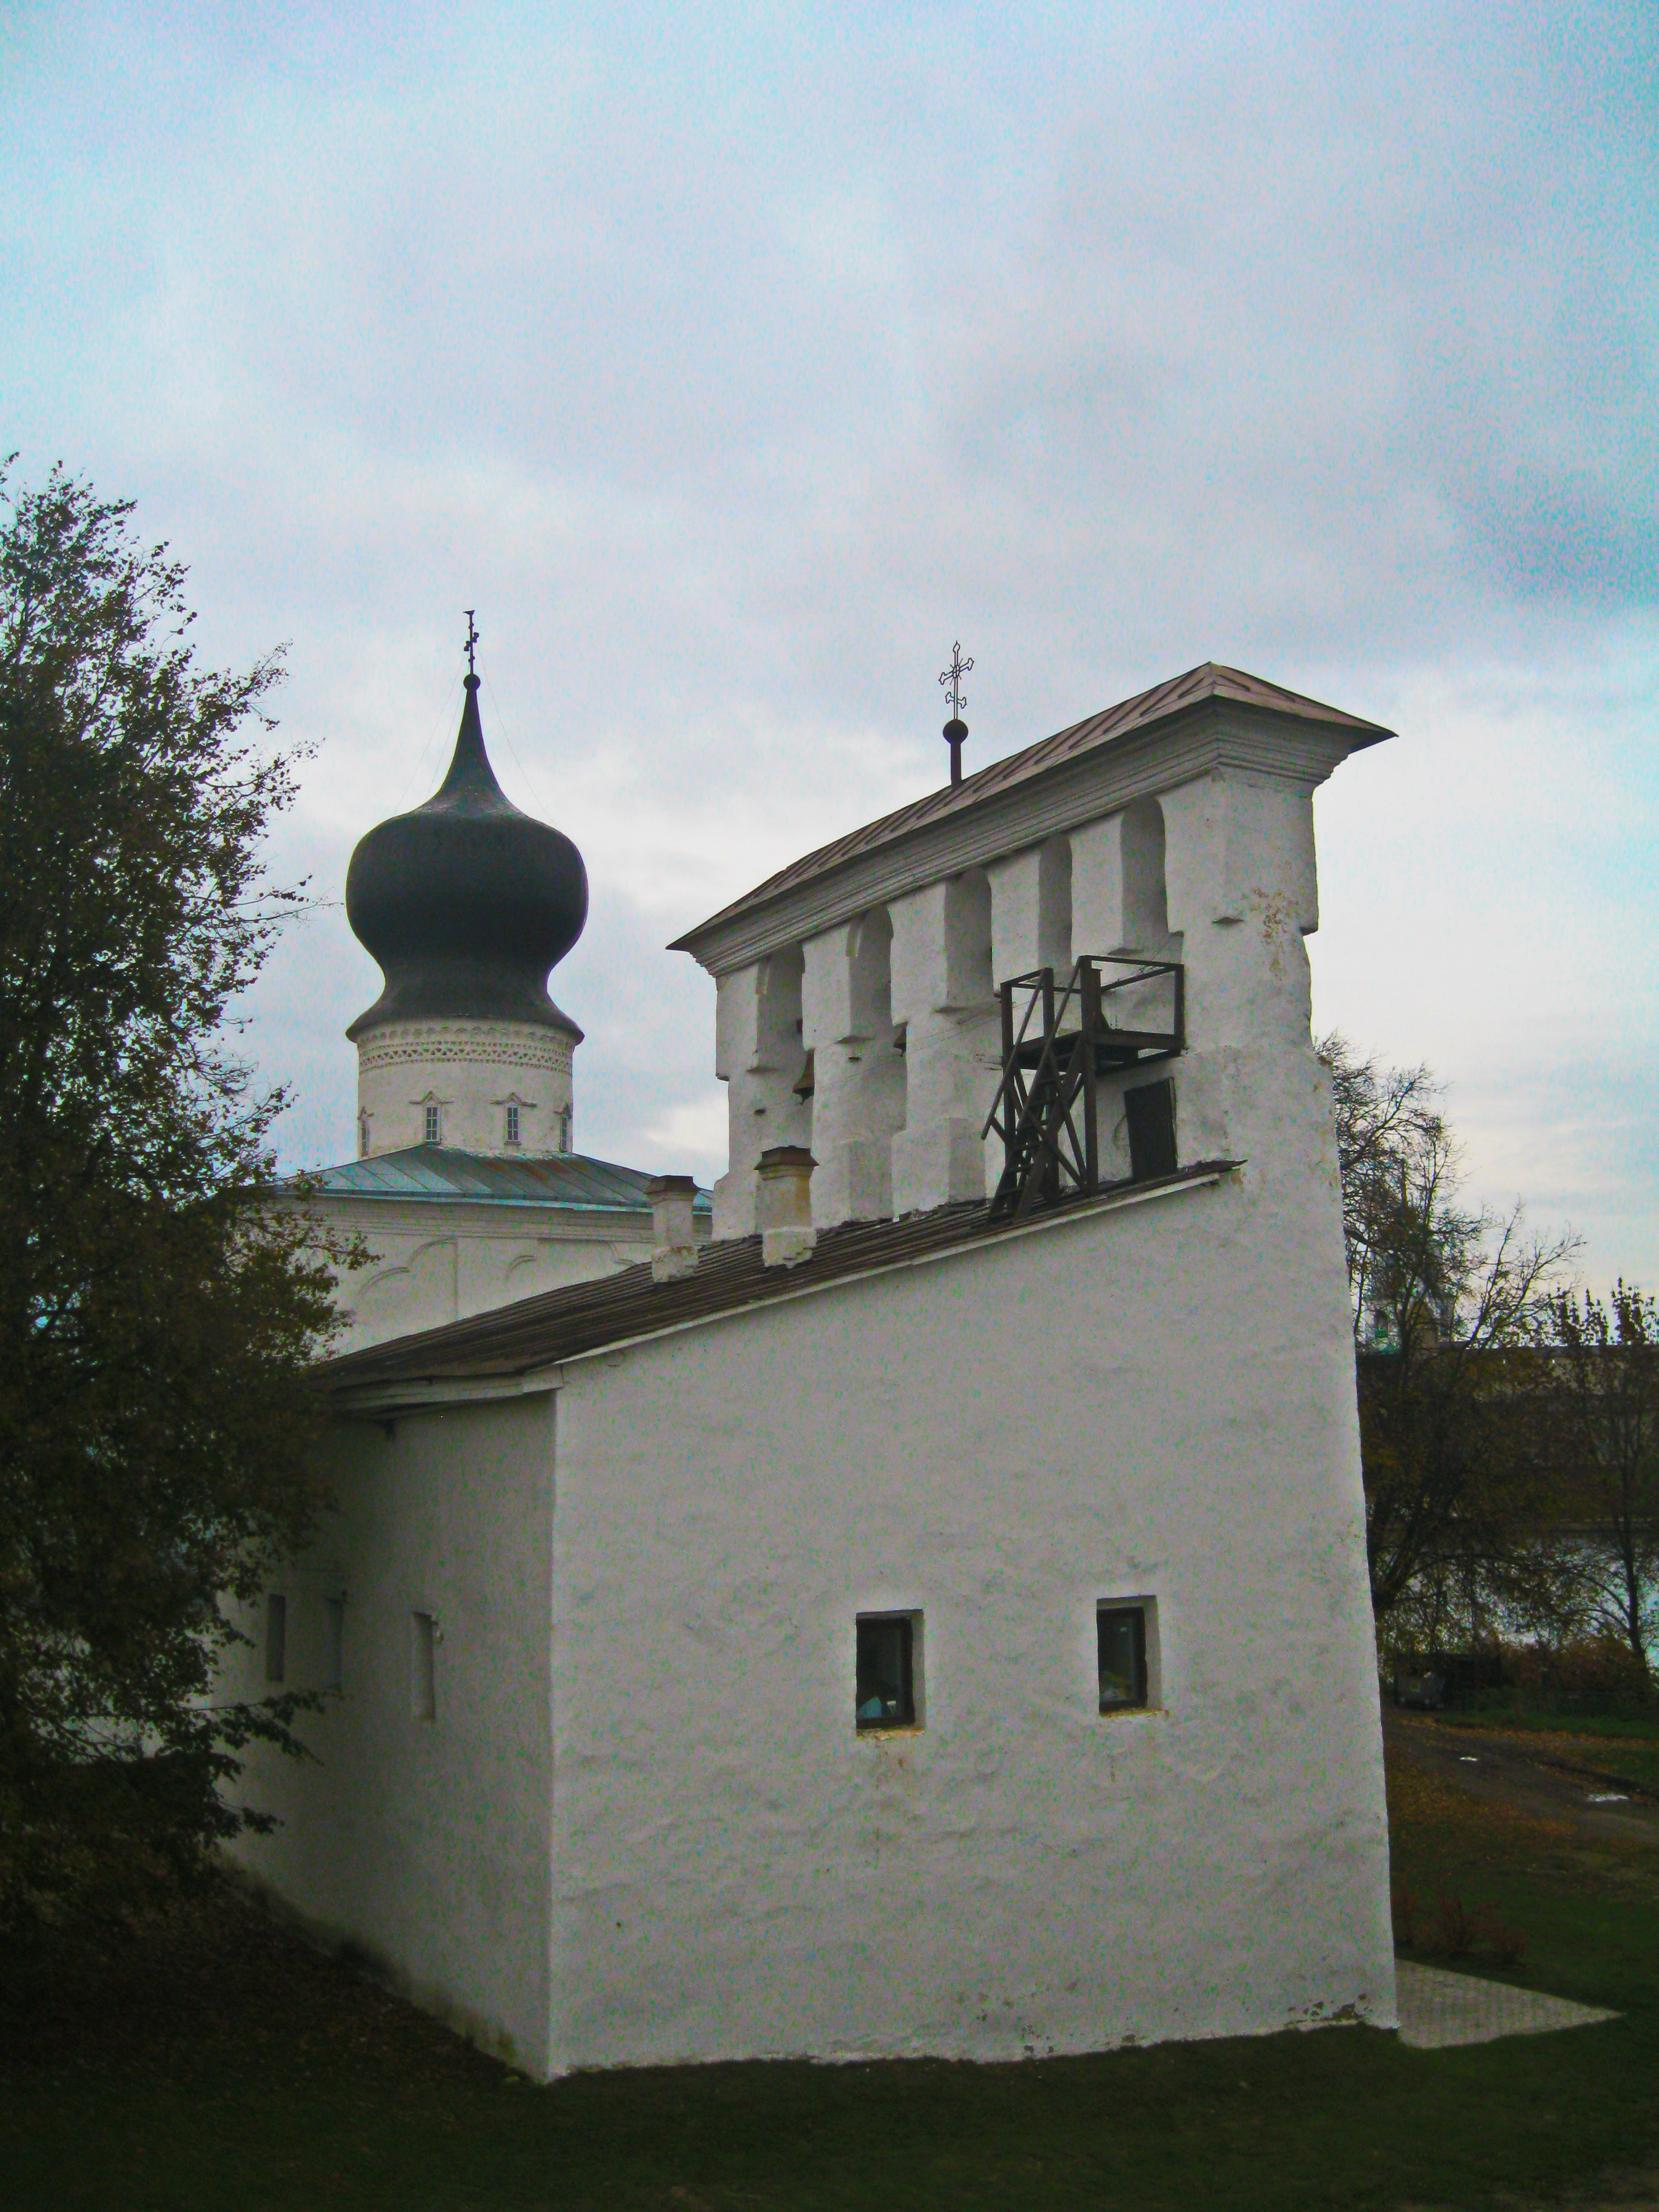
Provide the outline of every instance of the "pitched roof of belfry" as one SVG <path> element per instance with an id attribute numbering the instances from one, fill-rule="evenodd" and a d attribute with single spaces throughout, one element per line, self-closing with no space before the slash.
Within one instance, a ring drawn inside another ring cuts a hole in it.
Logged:
<path id="1" fill-rule="evenodd" d="M 986 1204 L 968 1200 L 897 1220 L 849 1223 L 822 1231 L 810 1256 L 793 1266 L 765 1266 L 758 1236 L 702 1245 L 691 1274 L 658 1283 L 645 1262 L 602 1279 L 554 1290 L 457 1322 L 325 1361 L 313 1370 L 314 1387 L 337 1401 L 413 1385 L 512 1379 L 621 1342 L 656 1334 L 967 1247 L 1046 1227 L 1062 1218 L 1130 1205 L 1183 1188 L 1216 1183 L 1237 1162 L 1198 1163 L 1161 1180 L 1118 1187 L 1043 1210 L 1019 1223 L 990 1220 Z"/>
<path id="2" fill-rule="evenodd" d="M 1109 743 L 1215 702 L 1324 725 L 1346 732 L 1354 750 L 1393 736 L 1395 732 L 1232 667 L 1207 662 L 990 764 L 955 785 L 949 784 L 802 857 L 673 942 L 669 949 L 690 951 L 705 932 L 846 863 L 948 816 L 964 811 Z"/>

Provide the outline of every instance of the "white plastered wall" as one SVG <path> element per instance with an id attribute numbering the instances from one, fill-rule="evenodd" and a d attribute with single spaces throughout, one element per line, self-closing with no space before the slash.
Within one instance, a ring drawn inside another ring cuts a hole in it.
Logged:
<path id="1" fill-rule="evenodd" d="M 993 884 L 981 871 L 970 871 L 892 902 L 891 1001 L 892 1019 L 905 1030 L 903 1126 L 890 1139 L 891 1212 L 899 1215 L 986 1195 L 982 1123 L 1000 1069 L 999 1013 L 992 987 Z"/>
<path id="2" fill-rule="evenodd" d="M 1201 778 L 1164 796 L 1169 919 L 1185 963 L 1188 1048 L 1173 1067 L 1183 1158 L 1233 1155 L 1249 1162 L 1246 1172 L 1266 1192 L 1289 1195 L 1290 1177 L 1322 1182 L 1333 1223 L 1340 1223 L 1340 1189 L 1334 1162 L 1315 1149 L 1319 1117 L 1305 1095 L 1311 1087 L 1322 1099 L 1328 1084 L 1312 1053 L 1310 974 L 1304 939 L 1317 927 L 1318 909 L 1310 782 L 1237 775 Z"/>
<path id="3" fill-rule="evenodd" d="M 653 1247 L 650 1212 L 517 1205 L 492 1205 L 455 1200 L 430 1202 L 320 1194 L 305 1201 L 307 1211 L 341 1237 L 361 1237 L 373 1257 L 363 1269 L 341 1277 L 337 1302 L 348 1316 L 347 1327 L 330 1346 L 336 1355 L 496 1308 L 531 1296 L 599 1277 L 650 1258 Z"/>
<path id="4" fill-rule="evenodd" d="M 906 1120 L 906 1073 L 892 1010 L 892 921 L 885 908 L 878 908 L 805 943 L 802 988 L 803 1039 L 812 1054 L 813 1075 L 810 1141 L 817 1164 L 811 1190 L 813 1221 L 821 1227 L 847 1220 L 883 1218 L 892 1212 L 892 1139 Z"/>
<path id="5" fill-rule="evenodd" d="M 402 1416 L 390 1427 L 354 1424 L 332 1432 L 327 1464 L 337 1503 L 310 1553 L 272 1583 L 288 1601 L 288 1687 L 322 1687 L 327 1677 L 328 1601 L 343 1599 L 341 1691 L 296 1726 L 316 1758 L 301 1763 L 254 1748 L 238 1795 L 282 1818 L 275 1834 L 240 1839 L 234 1860 L 324 1941 L 351 1941 L 392 1984 L 483 2045 L 538 2075 L 547 2071 L 549 1820 L 551 1793 L 548 1625 L 554 1401 L 545 1396 L 503 1405 Z M 415 1613 L 435 1621 L 434 1718 L 415 1718 L 410 1688 Z M 227 1674 L 228 1688 L 263 1694 L 258 1609 L 248 1622 L 257 1643 Z"/>
<path id="6" fill-rule="evenodd" d="M 1347 1321 L 1334 1207 L 1329 1103 L 1311 1062 L 1281 1160 L 1257 1182 L 1182 1190 L 570 1367 L 562 1395 L 554 1561 L 553 2063 L 558 2067 L 798 2054 L 1012 2057 L 1150 2039 L 1258 2032 L 1328 2018 L 1394 2019 L 1385 1813 Z M 854 1729 L 854 1616 L 903 1608 L 924 1616 L 925 1727 L 872 1738 Z M 1157 1601 L 1162 1709 L 1103 1717 L 1096 1708 L 1092 1641 L 1097 1603 L 1135 1595 Z"/>
<path id="7" fill-rule="evenodd" d="M 1174 1079 L 1182 1159 L 1244 1154 L 1250 1117 L 1234 1126 L 1240 1096 L 1230 1073 L 1239 1055 L 1306 1046 L 1310 1000 L 1304 936 L 1318 926 L 1311 794 L 1324 765 L 1303 775 L 1255 774 L 1236 766 L 1206 775 L 902 896 L 720 980 L 718 1073 L 727 1081 L 731 1163 L 716 1191 L 715 1235 L 753 1234 L 757 1163 L 767 1145 L 806 1143 L 814 1150 L 813 1215 L 819 1225 L 921 1210 L 994 1191 L 1003 1164 L 1000 1142 L 978 1137 L 996 1093 L 1001 1051 L 994 989 L 1047 964 L 1064 976 L 1081 953 L 1184 963 L 1188 1048 L 1177 1063 L 1106 1080 L 1102 1095 L 1103 1174 L 1109 1180 L 1130 1172 L 1122 1092 L 1140 1081 Z M 1108 1018 L 1120 1025 L 1164 1029 L 1173 1016 L 1173 987 L 1163 980 L 1109 996 Z M 811 1050 L 812 1095 L 800 1098 L 801 1046 Z"/>
<path id="8" fill-rule="evenodd" d="M 1103 1176 L 1125 1176 L 1130 1169 L 1121 1095 L 1139 1082 L 1170 1079 L 1174 1085 L 1180 1158 L 1244 1158 L 1259 1174 L 1261 1144 L 1285 1090 L 1303 1087 L 1310 1067 L 1310 979 L 1304 939 L 1318 924 L 1311 779 L 1230 771 L 1206 775 L 1069 832 L 1068 898 L 1039 896 L 1042 876 L 1053 879 L 1052 841 L 992 868 L 994 981 L 1092 952 L 1183 963 L 1188 1048 L 1176 1060 L 1104 1081 L 1100 1101 Z M 1164 1027 L 1171 1005 L 1168 984 L 1154 982 L 1109 996 L 1109 1018 L 1121 1025 Z M 994 1143 L 986 1162 L 992 1184 L 1000 1162 Z"/>
<path id="9" fill-rule="evenodd" d="M 338 1433 L 342 1526 L 319 1547 L 350 1600 L 347 1702 L 361 1662 L 379 1672 L 378 1703 L 316 1771 L 283 1769 L 269 1786 L 292 1826 L 249 1858 L 308 1919 L 362 1942 L 422 2000 L 536 2068 L 769 2055 L 936 2052 L 989 2058 L 1393 2014 L 1385 1814 L 1329 1086 L 1307 1042 L 1277 1042 L 1259 978 L 1278 969 L 1293 1028 L 1300 925 L 1240 834 L 1283 793 L 1224 810 L 1198 787 L 1170 809 L 1170 854 L 1226 830 L 1244 860 L 1241 921 L 1206 919 L 1224 937 L 1182 1108 L 1212 1085 L 1249 1153 L 1234 1176 L 1037 1224 L 1012 1239 L 571 1364 L 561 1379 L 550 1609 L 523 1501 L 551 1480 L 552 1431 L 518 1401 L 399 1419 L 391 1443 L 363 1424 Z M 468 1902 L 452 1942 L 450 1895 L 501 1890 L 455 1859 L 528 1832 L 523 1780 L 539 1769 L 526 1714 L 547 1702 L 515 1661 L 520 1712 L 462 1698 L 463 1742 L 412 1763 L 393 1702 L 417 1589 L 449 1629 L 459 1577 L 472 1655 L 552 1642 L 551 1907 L 542 1920 L 520 1875 L 507 1915 Z M 923 1616 L 925 1727 L 861 1738 L 852 1724 L 855 1614 L 904 1609 Z M 1157 1603 L 1160 1709 L 1103 1717 L 1094 1707 L 1091 1633 L 1098 1602 L 1138 1596 Z M 526 2021 L 538 1985 L 549 2008 L 542 2061 Z"/>
<path id="10" fill-rule="evenodd" d="M 757 1170 L 763 1149 L 810 1142 L 811 1115 L 808 1100 L 802 1012 L 803 958 L 799 947 L 790 947 L 718 980 L 716 1018 L 716 1073 L 728 1086 L 729 1170 L 714 1188 L 714 1234 L 720 1238 L 750 1235 L 756 1231 Z"/>
<path id="11" fill-rule="evenodd" d="M 574 1038 L 569 1030 L 496 1021 L 426 1020 L 389 1024 L 369 1033 L 358 1046 L 358 1152 L 373 1157 L 424 1142 L 426 1108 L 436 1106 L 442 1144 L 471 1152 L 508 1157 L 550 1156 L 573 1148 L 572 1087 Z M 508 1105 L 518 1107 L 520 1138 L 516 1146 L 506 1141 Z"/>
<path id="12" fill-rule="evenodd" d="M 1061 835 L 994 862 L 987 871 L 992 891 L 992 975 L 996 982 L 1051 965 L 1058 973 L 1070 970 L 1073 957 L 1073 838 Z"/>

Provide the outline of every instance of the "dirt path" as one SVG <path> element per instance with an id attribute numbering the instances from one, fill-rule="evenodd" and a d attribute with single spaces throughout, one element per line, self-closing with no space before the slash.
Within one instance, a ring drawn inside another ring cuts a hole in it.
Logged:
<path id="1" fill-rule="evenodd" d="M 1390 1757 L 1407 1767 L 1424 1771 L 1479 1802 L 1525 1816 L 1569 1821 L 1586 1840 L 1641 1844 L 1659 1850 L 1659 1798 L 1616 1778 L 1619 1744 L 1572 1737 L 1462 1729 L 1384 1707 L 1384 1733 Z"/>

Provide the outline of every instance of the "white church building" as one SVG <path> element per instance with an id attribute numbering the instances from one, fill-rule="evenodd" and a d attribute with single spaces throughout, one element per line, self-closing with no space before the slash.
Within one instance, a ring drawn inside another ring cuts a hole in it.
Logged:
<path id="1" fill-rule="evenodd" d="M 283 1825 L 239 1846 L 246 1871 L 323 1938 L 349 1941 L 401 1989 L 528 2071 L 760 2057 L 943 2056 L 994 2059 L 1395 2016 L 1383 1778 L 1331 1091 L 1311 1042 L 1305 936 L 1318 925 L 1312 794 L 1348 757 L 1389 732 L 1232 670 L 1208 665 L 1020 751 L 800 860 L 679 940 L 715 977 L 732 1140 L 706 1240 L 689 1178 L 659 1179 L 648 1259 L 340 1356 L 320 1368 L 336 1510 L 269 1599 L 252 1674 L 331 1693 L 307 1729 L 315 1759 L 252 1764 L 246 1790 Z M 409 1060 L 366 1100 L 371 1149 L 425 1085 L 441 1098 L 452 1062 Z M 498 1066 L 483 1103 L 558 1101 L 551 1074 Z M 458 1000 L 392 1011 L 409 1023 L 459 1021 Z M 529 975 L 556 933 L 523 940 Z"/>
<path id="2" fill-rule="evenodd" d="M 574 1150 L 574 1056 L 583 1033 L 548 995 L 549 972 L 578 940 L 587 915 L 588 884 L 580 852 L 561 831 L 525 816 L 502 793 L 487 757 L 477 702 L 480 678 L 469 671 L 455 751 L 443 785 L 423 806 L 378 824 L 357 845 L 348 873 L 345 908 L 354 932 L 382 967 L 386 988 L 346 1033 L 358 1051 L 357 1157 L 303 1178 L 291 1201 L 344 1238 L 360 1237 L 372 1256 L 366 1268 L 343 1279 L 343 1352 L 649 1260 L 653 1237 L 649 1174 Z M 709 1201 L 697 1195 L 696 1232 L 708 1233 Z"/>

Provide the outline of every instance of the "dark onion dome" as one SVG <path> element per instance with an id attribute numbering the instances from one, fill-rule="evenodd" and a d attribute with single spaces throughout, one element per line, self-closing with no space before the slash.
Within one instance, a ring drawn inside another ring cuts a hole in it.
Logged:
<path id="1" fill-rule="evenodd" d="M 430 1018 L 500 1020 L 560 1029 L 579 1040 L 582 1032 L 552 1003 L 545 986 L 550 970 L 577 940 L 586 922 L 588 898 L 586 869 L 578 848 L 561 832 L 520 812 L 501 791 L 484 750 L 477 697 L 480 678 L 470 673 L 455 753 L 442 787 L 423 806 L 384 821 L 363 837 L 352 854 L 346 885 L 346 910 L 352 930 L 385 972 L 385 988 L 379 1000 L 346 1032 L 354 1042 L 392 1022 Z"/>

